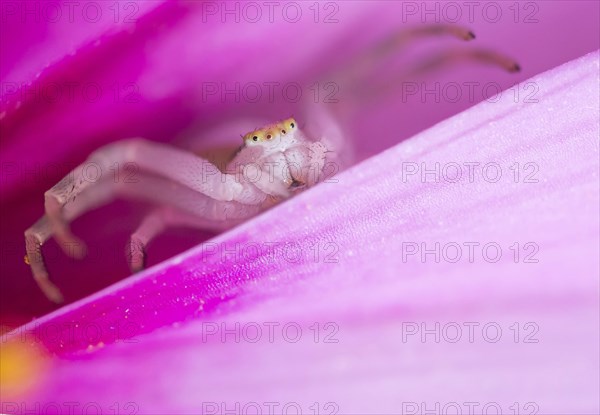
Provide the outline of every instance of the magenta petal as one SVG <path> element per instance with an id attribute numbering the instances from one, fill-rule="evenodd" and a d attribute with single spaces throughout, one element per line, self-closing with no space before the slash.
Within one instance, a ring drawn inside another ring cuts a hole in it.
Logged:
<path id="1" fill-rule="evenodd" d="M 171 141 L 194 122 L 203 125 L 231 119 L 233 114 L 261 111 L 273 117 L 273 107 L 263 102 L 249 106 L 203 99 L 202 82 L 286 82 L 303 82 L 328 68 L 334 61 L 350 56 L 381 37 L 410 25 L 436 22 L 430 13 L 424 17 L 408 11 L 415 3 L 373 2 L 342 2 L 324 6 L 318 24 L 309 3 L 303 7 L 304 19 L 292 24 L 278 16 L 273 23 L 264 18 L 259 23 L 237 22 L 209 12 L 214 3 L 194 1 L 136 1 L 124 3 L 96 3 L 102 6 L 98 22 L 85 19 L 97 7 L 67 1 L 23 6 L 20 1 L 4 6 L 0 48 L 2 87 L 0 91 L 0 117 L 2 132 L 2 161 L 7 163 L 0 186 L 4 197 L 21 195 L 28 191 L 44 191 L 69 170 L 55 166 L 78 164 L 89 152 L 103 144 L 129 136 L 142 136 L 159 141 Z M 598 6 L 595 2 L 555 2 L 529 2 L 517 11 L 507 4 L 502 6 L 502 19 L 494 23 L 481 14 L 485 7 L 475 6 L 477 16 L 467 16 L 468 6 L 463 7 L 465 24 L 478 34 L 478 47 L 486 47 L 509 53 L 519 60 L 523 68 L 523 79 L 599 47 L 596 39 Z M 434 99 L 418 100 L 419 94 L 395 102 L 405 106 L 399 115 L 399 134 L 404 138 L 489 96 L 483 85 L 504 89 L 516 83 L 513 76 L 502 74 L 495 68 L 470 70 L 446 68 L 444 77 L 434 77 L 437 82 L 477 83 L 476 97 L 455 101 Z M 359 154 L 370 155 L 397 142 L 397 137 L 359 142 Z M 57 6 L 65 15 L 55 23 L 42 19 L 21 19 L 20 12 L 27 7 L 50 15 Z M 403 52 L 400 68 L 409 67 L 419 56 L 436 51 L 417 41 L 415 47 Z M 355 128 L 363 133 L 382 123 L 372 120 L 357 120 Z M 442 49 L 457 46 L 454 38 L 433 42 Z M 36 167 L 48 170 L 33 179 L 23 171 Z M 278 100 L 277 111 L 288 115 L 290 101 Z M 335 8 L 336 25 L 321 22 Z M 74 22 L 67 18 L 69 8 L 74 8 Z M 390 117 L 378 108 L 380 120 Z M 388 111 L 398 112 L 396 105 L 387 105 Z M 563 42 L 565 32 L 569 32 L 569 42 Z"/>
<path id="2" fill-rule="evenodd" d="M 5 260 L 0 262 L 0 324 L 15 327 L 52 309 L 31 278 L 29 269 L 23 263 L 23 231 L 43 214 L 43 192 L 56 183 L 91 152 L 107 142 L 134 136 L 181 144 L 184 138 L 192 138 L 216 124 L 231 124 L 236 118 L 258 114 L 272 120 L 299 111 L 290 101 L 253 104 L 202 100 L 202 82 L 303 82 L 382 37 L 415 24 L 433 23 L 436 16 L 412 14 L 399 27 L 404 8 L 414 6 L 413 2 L 324 2 L 322 13 L 339 6 L 339 24 L 314 23 L 310 1 L 303 3 L 304 17 L 299 23 L 289 23 L 278 17 L 274 23 L 223 22 L 214 14 L 204 23 L 202 7 L 214 3 L 195 1 L 141 1 L 118 2 L 122 12 L 130 12 L 139 4 L 134 23 L 127 23 L 125 13 L 115 26 L 112 13 L 116 3 L 106 2 L 101 23 L 59 21 L 49 26 L 29 24 L 21 28 L 21 18 L 7 18 L 0 37 L 0 74 L 4 83 L 0 105 L 0 195 L 3 207 L 1 241 Z M 518 59 L 524 69 L 519 75 L 503 73 L 494 67 L 459 65 L 414 81 L 427 87 L 477 84 L 473 98 L 464 87 L 459 102 L 446 97 L 412 95 L 406 99 L 399 92 L 343 123 L 352 136 L 359 159 L 367 158 L 489 97 L 490 92 L 501 90 L 519 100 L 538 98 L 535 89 L 518 90 L 512 87 L 517 82 L 600 47 L 597 34 L 598 1 L 525 2 L 517 19 L 513 3 L 502 3 L 502 18 L 496 23 L 480 15 L 484 8 L 476 4 L 477 13 L 472 19 L 465 12 L 460 22 L 477 32 L 477 41 L 465 46 L 453 39 L 419 41 L 398 55 L 397 65 L 386 66 L 390 71 L 409 69 L 422 58 L 452 47 L 489 47 Z M 87 215 L 74 223 L 74 231 L 104 256 L 75 264 L 64 257 L 52 241 L 47 244 L 50 272 L 70 302 L 130 275 L 122 255 L 123 243 L 140 219 L 138 207 L 123 202 Z M 150 249 L 149 259 L 153 264 L 205 239 L 205 235 L 181 233 L 163 237 Z M 65 96 L 55 104 L 29 92 L 53 82 L 79 85 L 74 102 Z M 91 83 L 101 86 L 103 93 L 98 101 L 83 99 L 80 87 Z M 27 85 L 19 94 L 12 90 L 11 83 Z M 432 6 L 450 11 L 455 6 L 438 3 Z"/>
<path id="3" fill-rule="evenodd" d="M 337 408 L 340 413 L 410 413 L 413 404 L 433 408 L 453 403 L 463 408 L 497 406 L 506 414 L 517 404 L 520 413 L 598 413 L 599 279 L 599 110 L 598 51 L 529 80 L 539 87 L 539 103 L 515 103 L 506 94 L 499 102 L 480 104 L 339 175 L 336 183 L 324 183 L 235 229 L 198 247 L 24 327 L 16 332 L 31 343 L 41 342 L 58 357 L 37 391 L 26 398 L 28 406 L 58 402 L 96 403 L 102 408 L 131 403 L 142 413 L 214 413 L 255 403 L 266 411 L 270 402 L 298 406 L 307 414 L 316 402 L 321 413 Z M 455 180 L 452 172 L 442 180 L 410 173 L 415 166 L 433 169 L 436 162 L 445 167 L 470 163 L 493 166 Z M 446 247 L 462 246 L 465 252 L 456 262 L 453 249 L 443 249 L 437 261 L 434 254 L 410 254 L 415 247 L 432 249 L 437 242 Z M 253 344 L 254 332 L 236 330 L 236 324 L 263 327 L 262 336 Z M 283 326 L 303 329 L 297 343 L 293 330 L 283 333 Z M 264 324 L 271 322 L 276 329 L 272 340 Z M 423 324 L 433 333 L 411 334 Z M 275 244 L 274 254 L 254 250 Z M 452 327 L 465 330 L 457 341 Z M 478 247 L 470 259 L 466 245 Z M 499 167 L 503 175 L 496 180 L 493 167 Z M 223 333 L 221 322 L 234 333 Z"/>

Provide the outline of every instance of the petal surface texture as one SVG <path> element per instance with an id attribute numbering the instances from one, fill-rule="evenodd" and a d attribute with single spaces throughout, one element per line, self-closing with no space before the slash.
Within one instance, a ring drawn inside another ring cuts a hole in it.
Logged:
<path id="1" fill-rule="evenodd" d="M 11 340 L 40 345 L 52 356 L 37 386 L 19 399 L 53 413 L 49 403 L 78 402 L 78 412 L 91 401 L 108 413 L 110 405 L 132 405 L 142 413 L 218 413 L 228 409 L 275 406 L 296 405 L 308 414 L 316 404 L 320 413 L 411 413 L 411 408 L 474 408 L 496 407 L 509 414 L 515 404 L 519 412 L 598 414 L 599 320 L 599 53 L 595 52 L 528 80 L 538 88 L 535 102 L 516 101 L 508 94 L 475 106 L 341 173 L 331 183 L 324 183 L 214 239 L 17 330 Z"/>

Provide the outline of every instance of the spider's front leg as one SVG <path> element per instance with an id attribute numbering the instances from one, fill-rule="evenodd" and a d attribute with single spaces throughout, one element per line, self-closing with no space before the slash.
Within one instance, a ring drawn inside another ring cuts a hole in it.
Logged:
<path id="1" fill-rule="evenodd" d="M 111 169 L 122 168 L 129 162 L 138 169 L 150 172 L 170 179 L 197 192 L 204 194 L 215 200 L 224 201 L 236 200 L 245 203 L 254 203 L 260 196 L 250 188 L 237 181 L 235 177 L 221 173 L 209 162 L 185 151 L 140 139 L 131 139 L 114 143 L 99 149 L 90 156 L 87 161 L 75 169 L 45 194 L 45 212 L 51 225 L 53 233 L 63 250 L 69 255 L 73 254 L 72 245 L 83 246 L 82 242 L 71 233 L 64 217 L 64 208 L 86 189 L 106 176 Z M 84 254 L 75 251 L 78 257 Z"/>
<path id="2" fill-rule="evenodd" d="M 233 175 L 223 174 L 211 163 L 190 153 L 171 147 L 139 139 L 133 139 L 115 143 L 102 148 L 93 153 L 87 162 L 78 167 L 46 193 L 46 215 L 25 232 L 27 258 L 38 285 L 52 301 L 61 302 L 63 297 L 56 286 L 50 282 L 44 263 L 41 248 L 44 242 L 53 235 L 65 253 L 70 256 L 81 257 L 85 252 L 82 242 L 69 231 L 69 222 L 86 211 L 111 201 L 117 194 L 152 201 L 161 205 L 170 204 L 199 217 L 218 222 L 227 221 L 229 217 L 239 220 L 255 214 L 257 208 L 266 198 L 264 192 L 246 181 L 241 181 Z M 115 182 L 107 177 L 100 177 L 115 165 L 119 166 L 132 162 L 139 170 L 153 175 L 140 174 L 140 180 L 134 183 Z M 100 173 L 93 176 L 97 179 L 89 180 L 89 166 Z"/>
<path id="3" fill-rule="evenodd" d="M 54 302 L 59 303 L 63 302 L 63 297 L 59 289 L 50 281 L 46 268 L 42 251 L 42 246 L 53 234 L 53 229 L 49 215 L 45 215 L 32 226 L 25 231 L 26 254 L 25 262 L 29 264 L 34 278 L 40 288 L 48 298 Z M 73 200 L 62 210 L 60 218 L 61 224 L 66 227 L 68 235 L 68 223 L 84 212 L 109 201 L 113 198 L 114 189 L 110 181 L 100 180 L 95 187 L 83 193 L 77 198 Z M 80 257 L 85 250 L 77 238 L 73 236 L 72 243 L 67 240 L 63 240 L 62 248 L 69 256 Z"/>
<path id="4" fill-rule="evenodd" d="M 307 120 L 304 130 L 307 140 L 302 142 L 286 151 L 285 156 L 290 165 L 290 171 L 294 179 L 310 187 L 343 170 L 355 161 L 354 148 L 348 134 L 342 127 L 340 120 L 340 114 L 335 113 L 332 108 L 325 105 L 312 102 L 306 102 L 304 108 Z"/>
<path id="5" fill-rule="evenodd" d="M 201 208 L 197 203 L 190 201 L 190 203 L 178 203 L 179 207 L 166 205 L 154 209 L 144 217 L 141 223 L 131 235 L 126 247 L 126 256 L 132 272 L 138 272 L 145 268 L 147 247 L 150 242 L 168 228 L 175 227 L 181 227 L 214 231 L 218 232 L 223 231 L 258 213 L 261 207 L 260 205 L 243 205 L 232 202 L 215 202 L 212 208 Z"/>

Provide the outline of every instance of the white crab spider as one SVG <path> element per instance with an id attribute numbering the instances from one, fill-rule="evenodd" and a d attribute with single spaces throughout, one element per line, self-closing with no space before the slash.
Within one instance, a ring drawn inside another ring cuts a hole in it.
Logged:
<path id="1" fill-rule="evenodd" d="M 86 211 L 103 204 L 118 196 L 148 200 L 160 206 L 146 216 L 129 241 L 130 266 L 133 272 L 144 267 L 145 246 L 167 226 L 187 226 L 222 231 L 244 221 L 269 207 L 322 180 L 325 162 L 337 162 L 336 152 L 331 150 L 342 137 L 332 133 L 317 140 L 308 137 L 292 117 L 247 133 L 243 138 L 243 142 L 222 172 L 211 162 L 187 151 L 142 139 L 129 139 L 110 144 L 92 153 L 86 161 L 44 194 L 46 215 L 25 232 L 27 253 L 26 260 L 31 266 L 35 279 L 47 297 L 56 302 L 62 302 L 62 294 L 49 279 L 41 253 L 42 245 L 52 234 L 65 253 L 77 257 L 85 256 L 85 244 L 70 232 L 68 223 Z M 115 182 L 111 180 L 90 181 L 86 177 L 86 167 L 91 165 L 105 173 L 115 164 L 133 163 L 146 173 L 135 183 Z"/>
<path id="2" fill-rule="evenodd" d="M 209 161 L 191 152 L 138 138 L 115 142 L 99 149 L 90 155 L 87 162 L 77 167 L 60 182 L 45 193 L 45 215 L 25 232 L 26 246 L 25 261 L 30 264 L 35 280 L 48 298 L 57 303 L 64 301 L 61 292 L 49 279 L 42 255 L 42 246 L 52 235 L 67 255 L 82 258 L 85 254 L 85 244 L 70 232 L 69 222 L 91 209 L 104 204 L 118 196 L 142 199 L 156 203 L 158 207 L 147 215 L 129 240 L 128 251 L 132 271 L 143 269 L 146 245 L 168 226 L 185 226 L 223 231 L 323 180 L 326 163 L 334 163 L 337 169 L 343 169 L 346 158 L 341 155 L 346 146 L 336 119 L 326 109 L 314 105 L 308 112 L 319 128 L 309 133 L 299 127 L 297 120 L 290 118 L 253 130 L 243 136 L 243 145 L 230 156 L 229 163 L 221 171 Z M 468 29 L 449 25 L 431 25 L 397 33 L 358 56 L 340 72 L 331 77 L 356 91 L 376 63 L 412 38 L 431 35 L 448 34 L 463 40 L 470 40 L 475 37 Z M 461 59 L 470 59 L 496 64 L 511 72 L 520 70 L 516 62 L 494 52 L 483 50 L 455 51 L 435 56 L 418 70 L 429 70 L 446 62 Z M 85 178 L 85 165 L 92 163 L 105 173 L 116 163 L 121 166 L 129 162 L 134 163 L 143 172 L 142 179 L 135 183 L 115 182 L 111 180 L 90 181 Z M 371 90 L 387 89 L 399 80 L 398 79 L 370 80 Z"/>

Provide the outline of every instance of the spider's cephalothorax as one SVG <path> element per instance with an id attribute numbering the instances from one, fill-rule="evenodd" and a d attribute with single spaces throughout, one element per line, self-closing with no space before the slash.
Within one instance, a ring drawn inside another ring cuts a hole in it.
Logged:
<path id="1" fill-rule="evenodd" d="M 265 205 L 270 205 L 276 202 L 289 197 L 299 190 L 313 185 L 320 180 L 326 159 L 327 147 L 321 142 L 313 141 L 305 135 L 294 118 L 289 118 L 282 121 L 270 124 L 250 132 L 243 136 L 244 143 L 228 166 L 226 172 L 241 177 L 263 192 L 265 196 L 271 196 L 266 199 Z"/>
<path id="2" fill-rule="evenodd" d="M 291 117 L 280 122 L 274 123 L 248 133 L 243 138 L 245 146 L 256 146 L 258 145 L 270 151 L 284 151 L 298 142 L 298 139 L 301 135 L 296 120 Z"/>

